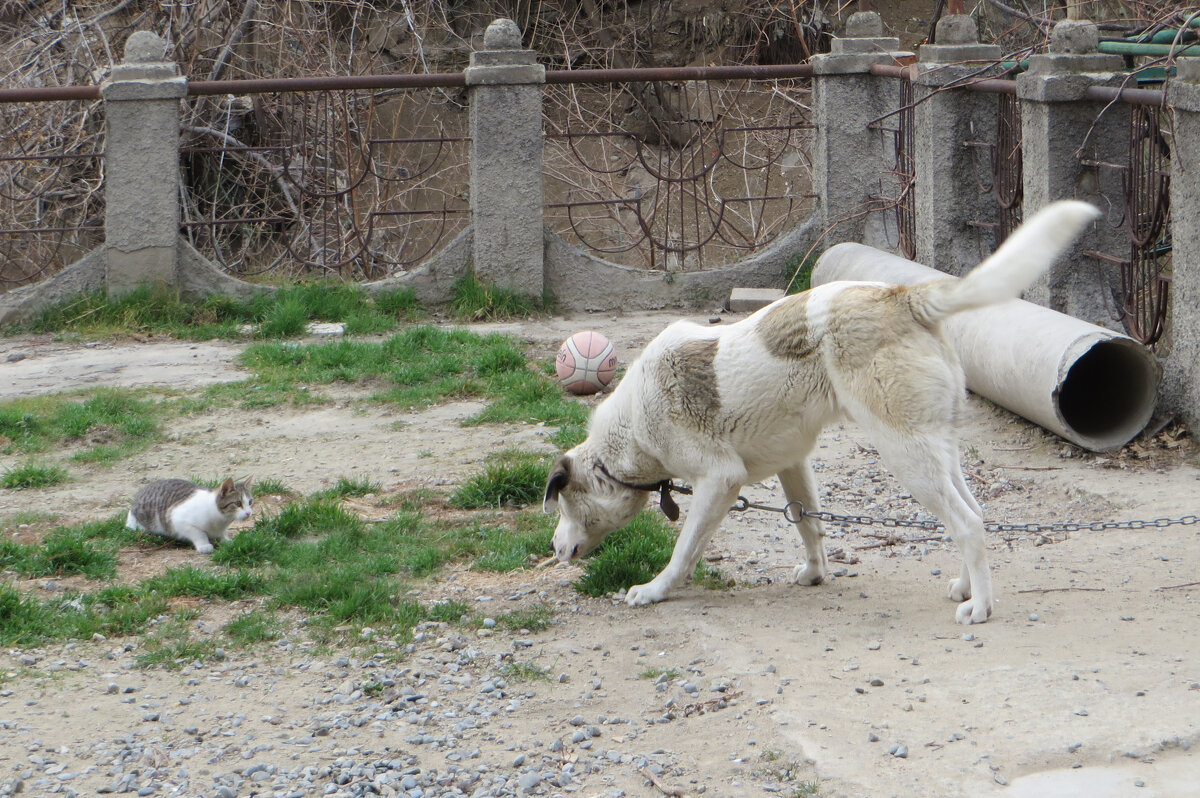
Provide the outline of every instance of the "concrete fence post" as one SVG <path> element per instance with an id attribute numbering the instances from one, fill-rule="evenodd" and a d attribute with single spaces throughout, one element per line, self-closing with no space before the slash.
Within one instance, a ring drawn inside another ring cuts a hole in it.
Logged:
<path id="1" fill-rule="evenodd" d="M 1179 414 L 1192 430 L 1200 430 L 1200 58 L 1179 58 L 1176 63 L 1177 75 L 1167 86 L 1167 102 L 1173 113 L 1173 145 L 1171 151 L 1171 215 L 1173 282 L 1170 289 L 1169 350 L 1164 358 L 1163 404 L 1170 410 Z"/>
<path id="2" fill-rule="evenodd" d="M 1090 161 L 1123 164 L 1128 160 L 1129 109 L 1125 104 L 1088 99 L 1085 92 L 1092 86 L 1119 86 L 1126 77 L 1121 56 L 1097 53 L 1098 29 L 1093 23 L 1065 19 L 1054 26 L 1049 53 L 1031 56 L 1028 70 L 1016 77 L 1018 97 L 1021 101 L 1024 209 L 1026 218 L 1056 199 L 1074 198 L 1095 203 L 1106 215 L 1067 252 L 1041 281 L 1025 294 L 1029 300 L 1097 325 L 1120 329 L 1112 318 L 1119 306 L 1120 280 L 1119 266 L 1082 254 L 1090 249 L 1124 257 L 1130 248 L 1127 233 L 1119 226 L 1123 216 L 1122 172 L 1084 163 Z"/>
<path id="3" fill-rule="evenodd" d="M 111 297 L 127 293 L 144 284 L 176 289 L 184 299 L 199 299 L 214 293 L 245 296 L 273 288 L 251 285 L 223 273 L 180 236 L 179 167 L 180 100 L 187 94 L 187 84 L 174 63 L 165 59 L 165 41 L 150 31 L 138 31 L 127 39 L 123 63 L 115 65 L 100 87 L 105 119 L 105 242 L 50 278 L 0 295 L 0 324 L 27 323 L 46 307 L 101 290 Z"/>
<path id="4" fill-rule="evenodd" d="M 879 209 L 880 202 L 870 198 L 881 193 L 882 175 L 894 165 L 894 147 L 892 134 L 867 126 L 897 108 L 895 81 L 873 77 L 869 70 L 873 64 L 892 64 L 900 55 L 898 38 L 883 36 L 882 18 L 875 12 L 857 12 L 848 19 L 844 36 L 833 39 L 830 53 L 813 56 L 813 96 L 816 130 L 813 172 L 814 193 L 818 195 L 819 224 L 827 231 L 821 241 L 825 247 L 849 240 L 885 247 L 889 244 L 882 214 L 870 212 Z M 885 126 L 894 127 L 897 119 L 891 116 Z"/>
<path id="5" fill-rule="evenodd" d="M 464 76 L 470 93 L 470 201 L 473 236 L 473 267 L 477 280 L 541 300 L 545 286 L 543 245 L 542 130 L 542 85 L 545 81 L 545 67 L 536 63 L 536 52 L 521 48 L 521 32 L 511 19 L 499 19 L 490 24 L 484 35 L 484 50 L 473 52 Z"/>
<path id="6" fill-rule="evenodd" d="M 969 223 L 994 221 L 997 216 L 995 200 L 979 188 L 991 184 L 990 160 L 986 151 L 967 145 L 968 141 L 994 142 L 998 116 L 996 95 L 956 88 L 973 78 L 988 77 L 997 72 L 1001 54 L 999 46 L 980 44 L 975 20 L 966 14 L 941 17 L 936 28 L 936 43 L 920 46 L 914 90 L 915 163 L 916 261 L 957 277 L 972 268 L 993 249 L 993 231 Z"/>
<path id="7" fill-rule="evenodd" d="M 101 95 L 105 103 L 106 290 L 111 295 L 126 293 L 143 284 L 177 285 L 177 241 L 179 234 L 179 149 L 180 99 L 187 94 L 187 82 L 173 62 L 164 59 L 165 43 L 149 30 L 132 33 L 126 44 L 124 63 L 114 66 L 108 79 L 101 84 Z"/>

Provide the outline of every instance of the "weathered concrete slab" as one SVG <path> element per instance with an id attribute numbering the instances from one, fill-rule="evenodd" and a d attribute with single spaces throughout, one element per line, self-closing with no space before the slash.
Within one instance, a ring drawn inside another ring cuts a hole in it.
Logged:
<path id="1" fill-rule="evenodd" d="M 784 289 L 738 287 L 731 290 L 728 308 L 731 312 L 751 312 L 759 309 L 786 295 Z"/>

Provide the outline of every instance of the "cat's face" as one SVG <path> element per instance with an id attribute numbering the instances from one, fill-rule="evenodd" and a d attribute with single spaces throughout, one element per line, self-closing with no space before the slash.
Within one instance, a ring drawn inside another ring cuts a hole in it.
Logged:
<path id="1" fill-rule="evenodd" d="M 235 483 L 230 479 L 226 479 L 218 489 L 217 498 L 218 510 L 225 516 L 233 515 L 234 520 L 241 521 L 251 517 L 253 510 L 253 498 L 251 492 L 249 479 Z"/>

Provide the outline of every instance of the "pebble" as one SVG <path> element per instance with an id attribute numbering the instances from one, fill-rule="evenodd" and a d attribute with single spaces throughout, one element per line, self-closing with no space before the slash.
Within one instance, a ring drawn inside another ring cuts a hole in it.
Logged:
<path id="1" fill-rule="evenodd" d="M 641 746 L 641 729 L 676 719 L 661 699 L 648 705 L 638 719 L 589 712 L 552 718 L 532 740 L 512 733 L 508 718 L 541 693 L 571 691 L 561 683 L 509 682 L 502 676 L 521 637 L 503 632 L 482 641 L 445 624 L 425 622 L 415 628 L 411 641 L 393 643 L 401 658 L 387 652 L 297 656 L 270 666 L 230 651 L 224 659 L 186 665 L 183 677 L 138 677 L 137 647 L 115 648 L 90 660 L 75 659 L 85 677 L 91 670 L 96 712 L 108 710 L 142 723 L 119 723 L 85 744 L 27 749 L 25 769 L 0 775 L 0 796 L 191 795 L 220 798 L 246 796 L 350 798 L 473 798 L 588 795 L 622 798 L 627 794 L 613 783 L 643 784 L 642 767 L 662 777 L 678 765 L 669 751 Z M 0 717 L 0 748 L 26 747 L 29 729 Z M 724 701 L 737 682 L 708 673 L 703 682 Z M 304 694 L 305 701 L 280 704 L 262 698 L 283 689 Z M 29 650 L 8 656 L 34 663 L 54 661 L 54 654 Z M 601 680 L 592 674 L 586 681 L 590 694 L 603 696 Z M 389 643 L 381 632 L 370 636 L 373 650 Z"/>

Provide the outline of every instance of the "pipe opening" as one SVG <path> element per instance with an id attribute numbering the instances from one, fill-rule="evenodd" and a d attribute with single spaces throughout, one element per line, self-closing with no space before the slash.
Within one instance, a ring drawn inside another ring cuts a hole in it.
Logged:
<path id="1" fill-rule="evenodd" d="M 1063 421 L 1081 436 L 1092 439 L 1099 449 L 1120 447 L 1137 435 L 1149 421 L 1155 407 L 1158 375 L 1151 357 L 1135 342 L 1122 339 L 1113 339 L 1098 342 L 1072 364 L 1060 386 L 1058 404 Z"/>

